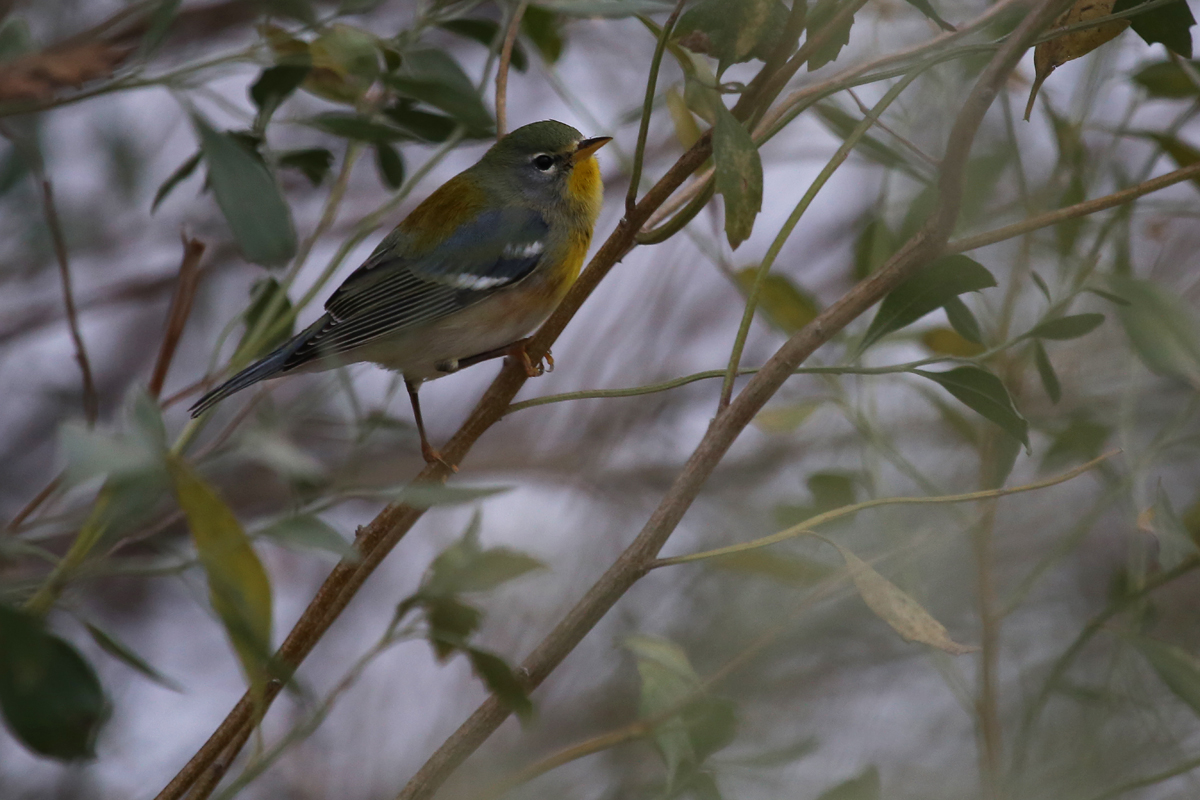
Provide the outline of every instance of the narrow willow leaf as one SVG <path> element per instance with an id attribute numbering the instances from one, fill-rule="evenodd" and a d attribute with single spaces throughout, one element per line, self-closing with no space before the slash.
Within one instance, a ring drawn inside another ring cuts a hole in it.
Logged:
<path id="1" fill-rule="evenodd" d="M 1010 395 L 998 377 L 979 367 L 965 366 L 945 372 L 937 373 L 913 369 L 914 373 L 939 384 L 965 405 L 999 426 L 1012 437 L 1029 448 L 1028 423 L 1015 407 Z"/>
<path id="2" fill-rule="evenodd" d="M 305 49 L 313 67 L 303 85 L 305 90 L 331 101 L 353 105 L 357 103 L 376 80 L 380 72 L 380 40 L 373 33 L 345 24 L 335 23 L 323 27 L 320 35 L 309 44 L 300 43 L 299 49 Z"/>
<path id="3" fill-rule="evenodd" d="M 1094 459 L 1099 455 L 1112 433 L 1111 429 L 1084 416 L 1074 416 L 1066 427 L 1055 435 L 1045 453 L 1039 466 L 1040 471 L 1044 473 L 1058 472 L 1070 466 Z"/>
<path id="4" fill-rule="evenodd" d="M 98 646 L 110 655 L 133 669 L 152 681 L 172 691 L 181 693 L 185 691 L 179 683 L 165 676 L 139 655 L 131 648 L 109 633 L 91 623 L 84 622 L 86 629 Z"/>
<path id="5" fill-rule="evenodd" d="M 208 168 L 209 181 L 221 209 L 244 256 L 250 261 L 267 266 L 281 266 L 295 254 L 297 245 L 296 234 L 289 209 L 271 172 L 262 159 L 229 134 L 216 131 L 201 117 L 194 116 L 194 123 L 199 133 L 202 153 Z"/>
<path id="6" fill-rule="evenodd" d="M 460 18 L 439 23 L 438 27 L 477 42 L 489 48 L 493 47 L 503 36 L 499 26 L 495 21 L 479 18 Z M 523 47 L 519 41 L 514 41 L 511 53 L 511 66 L 519 72 L 525 72 L 528 67 L 528 57 Z"/>
<path id="7" fill-rule="evenodd" d="M 1176 137 L 1150 132 L 1143 132 L 1131 134 L 1156 142 L 1159 146 L 1172 160 L 1178 168 L 1185 168 L 1200 162 L 1200 149 Z M 1191 181 L 1195 186 L 1200 187 L 1200 178 L 1192 178 Z"/>
<path id="8" fill-rule="evenodd" d="M 794 431 L 802 425 L 825 401 L 819 399 L 791 405 L 774 407 L 762 410 L 754 417 L 754 424 L 761 430 L 767 433 L 789 433 Z"/>
<path id="9" fill-rule="evenodd" d="M 672 121 L 677 139 L 685 151 L 690 148 L 703 135 L 695 118 L 677 88 L 672 86 L 665 92 L 665 99 Z"/>
<path id="10" fill-rule="evenodd" d="M 62 759 L 95 758 L 94 746 L 99 730 L 109 716 L 109 704 L 93 668 L 69 643 L 47 631 L 43 620 L 31 614 L 0 603 L 0 709 L 8 728 L 21 743 L 35 753 Z"/>
<path id="11" fill-rule="evenodd" d="M 1122 19 L 1065 34 L 1049 41 L 1036 45 L 1034 55 L 1035 75 L 1024 117 L 1028 121 L 1038 92 L 1043 82 L 1058 66 L 1083 56 L 1122 33 L 1130 24 L 1129 19 Z M 1053 28 L 1059 28 L 1113 14 L 1115 0 L 1077 0 L 1074 4 L 1055 21 Z"/>
<path id="12" fill-rule="evenodd" d="M 855 280 L 862 280 L 875 272 L 895 251 L 896 247 L 894 235 L 882 217 L 872 214 L 864 225 L 855 242 L 853 276 Z"/>
<path id="13" fill-rule="evenodd" d="M 833 569 L 827 565 L 807 558 L 774 552 L 769 548 L 757 548 L 729 554 L 713 559 L 710 564 L 715 568 L 742 574 L 766 577 L 788 586 L 807 588 L 833 574 Z"/>
<path id="14" fill-rule="evenodd" d="M 1068 340 L 1082 337 L 1094 330 L 1103 323 L 1105 318 L 1103 314 L 1095 313 L 1085 313 L 1083 314 L 1066 316 L 1044 322 L 1034 327 L 1026 336 L 1030 338 L 1035 338 L 1057 340 Z"/>
<path id="15" fill-rule="evenodd" d="M 1154 283 L 1142 279 L 1113 277 L 1109 279 L 1111 287 L 1130 304 L 1118 309 L 1118 315 L 1135 351 L 1146 365 L 1154 372 L 1181 380 L 1195 387 L 1200 387 L 1200 323 L 1194 310 L 1178 294 L 1170 292 Z"/>
<path id="16" fill-rule="evenodd" d="M 385 143 L 409 138 L 407 132 L 387 124 L 376 121 L 364 115 L 338 112 L 327 112 L 312 118 L 309 123 L 319 129 L 339 137 L 371 143 Z"/>
<path id="17" fill-rule="evenodd" d="M 855 152 L 880 165 L 892 169 L 902 169 L 921 180 L 927 179 L 924 173 L 916 169 L 902 153 L 869 133 L 860 137 L 855 147 Z M 814 110 L 818 116 L 833 133 L 844 141 L 849 138 L 857 127 L 861 124 L 861 120 L 829 102 L 816 104 Z"/>
<path id="18" fill-rule="evenodd" d="M 1128 639 L 1153 668 L 1162 680 L 1174 694 L 1191 708 L 1194 713 L 1200 716 L 1200 661 L 1192 654 L 1176 646 L 1141 636 L 1132 636 Z"/>
<path id="19" fill-rule="evenodd" d="M 1172 61 L 1161 61 L 1143 66 L 1133 76 L 1133 81 L 1145 88 L 1151 97 L 1167 99 L 1179 99 L 1192 97 L 1200 93 L 1200 88 L 1194 83 L 1181 66 Z M 1191 61 L 1191 67 L 1200 71 L 1200 61 Z"/>
<path id="20" fill-rule="evenodd" d="M 1039 290 L 1050 304 L 1054 302 L 1049 288 L 1046 282 L 1036 270 L 1031 270 L 1030 273 L 1031 278 Z"/>
<path id="21" fill-rule="evenodd" d="M 1058 403 L 1062 395 L 1061 385 L 1044 347 L 1040 341 L 1035 341 L 1034 348 L 1035 365 L 1044 389 L 1047 395 L 1054 404 Z"/>
<path id="22" fill-rule="evenodd" d="M 263 118 L 269 118 L 274 112 L 306 79 L 311 69 L 310 63 L 286 63 L 265 68 L 248 92 Z"/>
<path id="23" fill-rule="evenodd" d="M 522 683 L 510 665 L 498 655 L 478 648 L 467 648 L 465 651 L 474 671 L 493 694 L 510 709 L 514 711 L 524 723 L 532 719 L 534 709 Z"/>
<path id="24" fill-rule="evenodd" d="M 948 328 L 934 328 L 922 334 L 921 341 L 930 351 L 936 354 L 964 358 L 969 358 L 984 352 L 986 348 L 981 344 L 969 341 L 956 331 Z"/>
<path id="25" fill-rule="evenodd" d="M 531 5 L 526 11 L 521 21 L 521 31 L 534 45 L 545 61 L 550 64 L 556 63 L 561 56 L 565 45 L 560 22 L 555 14 L 543 8 Z"/>
<path id="26" fill-rule="evenodd" d="M 715 191 L 724 197 L 726 234 L 731 247 L 735 249 L 751 234 L 755 218 L 762 208 L 763 172 L 759 153 L 749 132 L 720 101 L 715 106 L 716 120 L 713 132 L 713 147 L 715 166 Z"/>
<path id="27" fill-rule="evenodd" d="M 690 5 L 679 19 L 674 32 L 680 44 L 695 52 L 706 54 L 718 60 L 718 70 L 722 71 L 730 65 L 747 61 L 753 58 L 766 59 L 776 45 L 788 19 L 788 8 L 779 0 L 741 0 L 735 4 L 724 0 L 699 0 Z"/>
<path id="28" fill-rule="evenodd" d="M 624 645 L 635 657 L 641 684 L 639 711 L 641 718 L 653 718 L 679 706 L 700 689 L 701 683 L 682 648 L 667 640 L 650 636 L 636 635 L 625 638 Z M 673 785 L 683 766 L 697 763 L 697 756 L 686 724 L 680 715 L 674 715 L 654 727 L 654 739 L 667 768 L 667 781 L 669 786 Z"/>
<path id="29" fill-rule="evenodd" d="M 429 638 L 438 659 L 444 661 L 457 650 L 464 649 L 466 640 L 479 628 L 483 618 L 483 613 L 470 604 L 463 602 L 452 596 L 423 597 L 420 602 L 424 608 L 426 620 L 429 627 Z"/>
<path id="30" fill-rule="evenodd" d="M 395 502 L 423 508 L 445 505 L 455 505 L 472 502 L 509 491 L 511 487 L 502 486 L 494 487 L 466 487 L 429 484 L 414 484 L 405 487 L 394 494 Z"/>
<path id="31" fill-rule="evenodd" d="M 147 58 L 154 53 L 165 38 L 170 27 L 176 18 L 178 10 L 181 4 L 181 0 L 159 0 L 157 7 L 149 17 L 147 26 L 139 47 L 138 57 L 142 59 Z"/>
<path id="32" fill-rule="evenodd" d="M 280 168 L 295 169 L 301 172 L 311 183 L 315 187 L 320 185 L 328 175 L 334 161 L 334 155 L 326 148 L 308 148 L 295 150 L 285 151 L 278 154 L 277 163 Z"/>
<path id="33" fill-rule="evenodd" d="M 953 297 L 943 305 L 948 320 L 955 331 L 967 341 L 979 345 L 982 341 L 982 333 L 978 322 L 968 306 L 958 297 Z"/>
<path id="34" fill-rule="evenodd" d="M 881 785 L 878 771 L 875 766 L 869 766 L 859 775 L 835 786 L 822 793 L 816 800 L 879 800 L 881 793 Z"/>
<path id="35" fill-rule="evenodd" d="M 403 183 L 405 175 L 404 163 L 399 153 L 391 144 L 384 142 L 379 142 L 375 144 L 376 166 L 382 181 L 386 187 L 394 191 L 400 188 Z"/>
<path id="36" fill-rule="evenodd" d="M 423 48 L 406 52 L 399 72 L 386 76 L 385 80 L 392 88 L 414 99 L 424 102 L 449 114 L 471 130 L 481 132 L 494 132 L 494 120 L 471 81 L 454 59 L 442 50 Z"/>
<path id="37" fill-rule="evenodd" d="M 765 276 L 759 293 L 758 307 L 775 327 L 788 334 L 797 332 L 819 315 L 820 309 L 815 298 L 797 287 L 787 276 L 772 272 Z M 758 267 L 754 266 L 739 270 L 735 275 L 739 287 L 744 295 L 748 295 L 752 288 L 758 272 Z"/>
<path id="38" fill-rule="evenodd" d="M 411 99 L 395 103 L 383 109 L 383 114 L 415 140 L 433 143 L 441 143 L 448 140 L 460 126 L 452 117 L 428 112 L 414 108 Z M 468 131 L 465 138 L 481 138 L 480 133 Z"/>
<path id="39" fill-rule="evenodd" d="M 201 153 L 197 152 L 178 167 L 159 187 L 152 202 L 151 213 L 153 214 L 161 203 L 179 183 L 185 180 L 195 171 L 201 160 Z"/>
<path id="40" fill-rule="evenodd" d="M 362 557 L 351 541 L 346 539 L 333 528 L 312 514 L 300 514 L 281 519 L 260 530 L 257 535 L 267 537 L 286 546 L 331 553 L 340 559 L 357 562 Z"/>
<path id="41" fill-rule="evenodd" d="M 210 486 L 197 476 L 182 459 L 172 458 L 168 463 L 178 502 L 186 517 L 199 558 L 207 577 L 212 605 L 222 622 L 238 656 L 247 679 L 256 694 L 263 691 L 269 672 L 272 625 L 272 598 L 269 578 L 236 517 Z"/>
<path id="42" fill-rule="evenodd" d="M 957 643 L 952 640 L 944 626 L 931 616 L 916 600 L 889 581 L 849 550 L 835 542 L 830 542 L 840 553 L 863 600 L 874 613 L 886 622 L 905 640 L 929 645 L 954 655 L 976 652 L 978 648 Z"/>
<path id="43" fill-rule="evenodd" d="M 836 60 L 842 48 L 848 43 L 854 19 L 852 14 L 849 19 L 834 30 L 829 40 L 813 52 L 807 63 L 807 68 L 810 72 Z M 842 8 L 842 3 L 837 0 L 819 0 L 808 10 L 807 23 L 807 36 L 812 37 L 814 30 L 824 34 L 826 25 Z"/>
<path id="44" fill-rule="evenodd" d="M 1133 29 L 1147 44 L 1161 43 L 1170 50 L 1185 58 L 1192 58 L 1193 46 L 1190 29 L 1196 22 L 1186 0 L 1175 1 L 1130 18 Z M 1134 8 L 1149 0 L 1116 0 L 1112 10 L 1116 13 Z"/>
<path id="45" fill-rule="evenodd" d="M 907 2 L 940 27 L 944 31 L 953 31 L 956 29 L 937 14 L 929 0 L 907 0 Z"/>
<path id="46" fill-rule="evenodd" d="M 281 283 L 273 277 L 267 277 L 254 282 L 251 287 L 250 303 L 243 315 L 245 329 L 238 349 L 245 343 L 246 339 L 257 327 L 265 314 L 273 308 L 272 316 L 268 323 L 274 325 L 278 320 L 288 319 L 287 324 L 280 325 L 273 335 L 262 340 L 258 347 L 247 354 L 251 357 L 259 357 L 274 349 L 292 336 L 294 331 L 295 321 L 291 303 Z"/>
<path id="47" fill-rule="evenodd" d="M 856 351 L 857 356 L 885 336 L 914 322 L 947 303 L 961 294 L 995 286 L 997 282 L 988 270 L 970 258 L 960 255 L 952 255 L 938 259 L 911 277 L 885 297 Z"/>

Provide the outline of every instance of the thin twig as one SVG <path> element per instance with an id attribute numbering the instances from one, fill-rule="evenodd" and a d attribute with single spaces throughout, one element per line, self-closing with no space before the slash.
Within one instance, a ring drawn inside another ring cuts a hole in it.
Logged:
<path id="1" fill-rule="evenodd" d="M 503 137 L 507 132 L 507 94 L 508 76 L 515 42 L 523 16 L 528 5 L 528 0 L 521 0 L 515 8 L 509 21 L 502 47 L 495 81 L 496 87 L 495 96 L 497 139 Z"/>
<path id="2" fill-rule="evenodd" d="M 24 506 L 14 516 L 5 527 L 11 532 L 17 530 L 23 522 L 39 508 L 59 487 L 62 483 L 64 473 L 60 472 Z"/>
<path id="3" fill-rule="evenodd" d="M 168 314 L 166 328 L 152 375 L 148 385 L 148 393 L 155 401 L 159 398 L 176 349 L 192 307 L 199 275 L 199 264 L 205 250 L 205 244 L 198 239 L 188 238 L 186 234 L 181 236 L 184 251 L 179 271 L 178 278 Z"/>
<path id="4" fill-rule="evenodd" d="M 661 29 L 652 59 L 645 92 L 638 135 L 631 172 L 630 183 L 625 202 L 626 215 L 630 213 L 636 205 L 637 194 L 641 178 L 651 116 L 659 71 L 666 46 L 686 0 L 678 0 L 673 10 Z"/>
<path id="5" fill-rule="evenodd" d="M 83 406 L 86 419 L 89 425 L 94 425 L 98 415 L 99 398 L 94 384 L 92 371 L 85 344 L 81 334 L 74 298 L 70 268 L 65 242 L 54 202 L 52 186 L 50 180 L 43 176 L 40 182 L 41 186 L 44 212 L 47 224 L 51 234 L 54 249 L 59 268 L 68 325 L 75 348 L 75 355 L 81 371 L 83 388 Z"/>
<path id="6" fill-rule="evenodd" d="M 923 152 L 917 145 L 898 133 L 877 117 L 874 122 L 874 126 L 887 133 L 930 166 L 938 168 L 940 163 L 934 158 Z M 854 101 L 864 115 L 870 113 L 870 109 L 851 88 L 846 91 Z"/>

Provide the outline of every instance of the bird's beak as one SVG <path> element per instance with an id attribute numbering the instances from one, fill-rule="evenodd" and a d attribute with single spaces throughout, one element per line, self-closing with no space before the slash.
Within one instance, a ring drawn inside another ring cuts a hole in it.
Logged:
<path id="1" fill-rule="evenodd" d="M 605 136 L 586 139 L 580 141 L 571 157 L 573 163 L 577 163 L 588 157 L 592 156 L 596 151 L 612 140 L 612 137 Z"/>

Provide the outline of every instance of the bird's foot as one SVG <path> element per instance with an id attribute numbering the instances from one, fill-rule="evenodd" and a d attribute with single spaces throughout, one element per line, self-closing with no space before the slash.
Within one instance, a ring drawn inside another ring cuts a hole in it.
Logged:
<path id="1" fill-rule="evenodd" d="M 458 468 L 444 459 L 441 454 L 423 439 L 421 443 L 421 450 L 423 458 L 429 464 L 439 463 L 446 467 L 452 472 L 457 473 Z"/>
<path id="2" fill-rule="evenodd" d="M 523 366 L 527 377 L 531 378 L 538 377 L 547 372 L 553 372 L 555 362 L 549 351 L 535 365 L 527 350 L 528 339 L 523 339 L 510 346 L 509 354 L 518 360 Z"/>

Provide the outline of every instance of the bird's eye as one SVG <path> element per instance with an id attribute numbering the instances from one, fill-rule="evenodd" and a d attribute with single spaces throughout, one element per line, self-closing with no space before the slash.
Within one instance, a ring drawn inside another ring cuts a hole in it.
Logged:
<path id="1" fill-rule="evenodd" d="M 542 171 L 549 171 L 554 165 L 554 158 L 545 154 L 540 154 L 533 159 L 533 163 L 536 168 Z"/>

